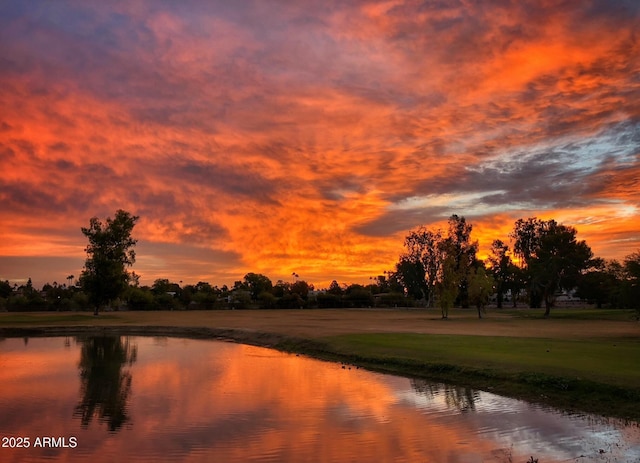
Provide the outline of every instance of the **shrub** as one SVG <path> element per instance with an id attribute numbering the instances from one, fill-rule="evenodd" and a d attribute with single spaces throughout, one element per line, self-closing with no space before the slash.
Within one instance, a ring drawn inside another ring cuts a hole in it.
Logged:
<path id="1" fill-rule="evenodd" d="M 303 308 L 305 305 L 305 301 L 297 294 L 286 294 L 277 301 L 277 307 L 283 309 L 294 309 Z"/>
<path id="2" fill-rule="evenodd" d="M 154 310 L 154 297 L 152 293 L 139 288 L 130 288 L 128 295 L 128 307 L 132 310 Z"/>
<path id="3" fill-rule="evenodd" d="M 267 291 L 262 291 L 258 296 L 259 307 L 262 309 L 272 309 L 276 307 L 277 298 L 271 293 Z"/>
<path id="4" fill-rule="evenodd" d="M 316 303 L 319 308 L 337 308 L 342 306 L 341 297 L 335 294 L 327 293 L 319 293 L 316 297 Z"/>

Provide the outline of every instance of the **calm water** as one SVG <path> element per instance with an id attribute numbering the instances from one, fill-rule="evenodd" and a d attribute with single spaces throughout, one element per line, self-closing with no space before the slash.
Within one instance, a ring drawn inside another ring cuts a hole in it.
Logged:
<path id="1" fill-rule="evenodd" d="M 572 416 L 487 393 L 389 376 L 266 349 L 216 341 L 142 337 L 91 337 L 87 338 L 37 338 L 0 340 L 0 415 L 0 462 L 59 461 L 90 461 L 94 463 L 122 461 L 271 461 L 275 462 L 334 461 L 465 462 L 504 462 L 525 463 L 532 456 L 542 462 L 640 462 L 640 427 L 588 416 Z M 7 448 L 16 445 L 22 442 L 24 448 Z"/>

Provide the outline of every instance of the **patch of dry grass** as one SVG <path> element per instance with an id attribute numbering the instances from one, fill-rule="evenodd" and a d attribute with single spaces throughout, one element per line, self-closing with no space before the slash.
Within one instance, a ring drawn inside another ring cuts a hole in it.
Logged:
<path id="1" fill-rule="evenodd" d="M 481 321 L 474 310 L 454 309 L 447 320 L 441 320 L 438 310 L 323 309 L 304 310 L 245 310 L 198 311 L 109 312 L 94 316 L 81 317 L 78 313 L 0 313 L 0 326 L 10 327 L 40 326 L 65 324 L 72 325 L 94 325 L 165 326 L 223 328 L 266 332 L 294 337 L 319 338 L 344 334 L 379 333 L 402 333 L 525 337 L 538 337 L 560 339 L 587 339 L 595 337 L 640 337 L 640 323 L 632 320 L 630 315 L 628 320 L 558 318 L 531 318 L 508 312 L 492 311 Z"/>

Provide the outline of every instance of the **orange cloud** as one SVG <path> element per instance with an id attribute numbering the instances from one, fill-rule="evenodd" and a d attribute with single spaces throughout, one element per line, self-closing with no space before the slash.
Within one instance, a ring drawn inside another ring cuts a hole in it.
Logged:
<path id="1" fill-rule="evenodd" d="M 435 226 L 454 213 L 465 216 L 476 228 L 483 250 L 495 238 L 505 239 L 508 222 L 524 216 L 559 214 L 556 219 L 578 227 L 595 251 L 619 259 L 640 245 L 637 189 L 640 118 L 638 73 L 640 48 L 634 34 L 638 8 L 596 0 L 588 4 L 446 5 L 429 2 L 368 2 L 358 5 L 255 5 L 250 8 L 216 2 L 184 7 L 141 2 L 135 5 L 79 5 L 63 2 L 30 10 L 11 2 L 1 20 L 0 161 L 4 169 L 0 184 L 0 237 L 0 278 L 18 281 L 34 275 L 37 284 L 79 273 L 85 244 L 79 229 L 94 215 L 105 217 L 121 207 L 141 216 L 137 231 L 141 250 L 136 270 L 147 284 L 160 277 L 227 285 L 252 270 L 279 280 L 295 272 L 318 286 L 332 281 L 361 282 L 394 266 L 407 231 L 419 225 Z M 31 265 L 38 258 L 75 258 L 76 270 L 50 262 L 46 274 Z"/>

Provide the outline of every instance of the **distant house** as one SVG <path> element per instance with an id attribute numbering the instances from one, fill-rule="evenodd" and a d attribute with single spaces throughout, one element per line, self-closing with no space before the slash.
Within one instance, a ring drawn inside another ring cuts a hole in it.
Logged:
<path id="1" fill-rule="evenodd" d="M 556 297 L 555 302 L 565 304 L 574 304 L 582 302 L 581 298 L 575 297 L 576 289 L 572 289 L 570 290 L 563 290 L 556 293 Z"/>
<path id="2" fill-rule="evenodd" d="M 231 308 L 249 308 L 252 302 L 251 296 L 251 292 L 247 290 L 237 289 L 233 289 L 230 293 L 227 298 L 227 302 Z"/>

